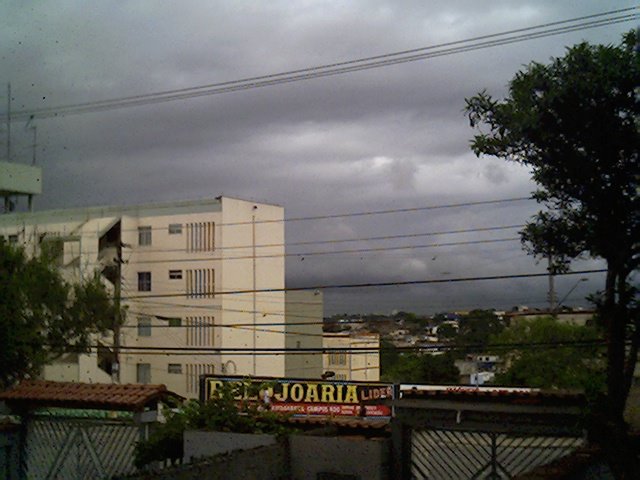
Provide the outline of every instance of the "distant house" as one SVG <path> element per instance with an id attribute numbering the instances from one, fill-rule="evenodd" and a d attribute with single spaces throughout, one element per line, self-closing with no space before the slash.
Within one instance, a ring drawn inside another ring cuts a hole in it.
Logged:
<path id="1" fill-rule="evenodd" d="M 379 381 L 380 375 L 380 338 L 378 334 L 359 334 L 358 333 L 325 333 L 323 339 L 323 347 L 328 350 L 323 355 L 323 369 L 334 373 L 333 379 L 350 381 Z"/>
<path id="2" fill-rule="evenodd" d="M 591 310 L 580 310 L 562 310 L 553 312 L 548 310 L 536 310 L 516 311 L 508 312 L 505 316 L 511 325 L 522 320 L 530 320 L 543 317 L 554 316 L 561 323 L 583 326 L 592 320 L 597 311 Z"/>

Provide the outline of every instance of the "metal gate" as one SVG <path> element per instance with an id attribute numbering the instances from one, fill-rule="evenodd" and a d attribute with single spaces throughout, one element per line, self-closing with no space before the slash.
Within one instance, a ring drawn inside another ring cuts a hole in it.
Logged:
<path id="1" fill-rule="evenodd" d="M 134 472 L 133 459 L 135 443 L 139 437 L 139 428 L 130 420 L 86 419 L 32 416 L 28 417 L 22 467 L 25 471 L 25 477 L 30 480 L 46 480 L 61 479 L 70 480 L 110 478 L 117 474 L 122 475 Z"/>
<path id="2" fill-rule="evenodd" d="M 567 436 L 537 436 L 463 430 L 429 429 L 412 429 L 411 434 L 411 477 L 417 479 L 443 480 L 484 479 L 508 479 L 565 456 L 584 444 L 583 437 Z"/>

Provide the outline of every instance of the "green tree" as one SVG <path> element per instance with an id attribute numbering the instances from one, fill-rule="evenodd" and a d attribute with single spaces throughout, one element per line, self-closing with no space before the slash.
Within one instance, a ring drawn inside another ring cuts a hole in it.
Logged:
<path id="1" fill-rule="evenodd" d="M 449 323 L 444 323 L 437 327 L 437 332 L 438 338 L 447 339 L 452 339 L 456 337 L 458 333 L 458 329 L 453 325 Z"/>
<path id="2" fill-rule="evenodd" d="M 398 383 L 417 383 L 440 384 L 457 384 L 459 381 L 459 371 L 454 362 L 454 357 L 448 353 L 439 355 L 429 355 L 409 354 L 405 353 L 399 355 L 396 362 L 387 370 L 383 369 L 380 376 L 386 381 L 390 381 Z"/>
<path id="3" fill-rule="evenodd" d="M 490 346 L 509 344 L 539 344 L 534 348 L 518 348 L 505 352 L 502 348 L 494 350 L 505 360 L 508 368 L 496 376 L 496 384 L 542 388 L 582 388 L 592 397 L 604 389 L 605 381 L 605 360 L 602 350 L 597 344 L 601 339 L 601 334 L 595 327 L 564 324 L 551 317 L 542 317 L 535 319 L 521 320 L 491 338 Z"/>
<path id="4" fill-rule="evenodd" d="M 463 316 L 459 322 L 460 327 L 456 339 L 456 344 L 462 347 L 458 352 L 459 356 L 463 356 L 468 353 L 481 353 L 486 349 L 491 336 L 499 334 L 504 329 L 506 324 L 504 320 L 495 315 L 494 311 L 490 310 L 486 310 L 476 309 Z"/>
<path id="5" fill-rule="evenodd" d="M 640 319 L 632 306 L 637 292 L 628 285 L 630 277 L 640 263 L 639 167 L 640 133 L 637 122 L 640 117 L 640 107 L 635 90 L 640 83 L 640 57 L 634 52 L 635 34 L 631 31 L 618 46 L 593 45 L 582 43 L 569 48 L 563 57 L 552 59 L 549 64 L 532 63 L 516 74 L 510 83 L 508 97 L 497 101 L 484 91 L 466 101 L 466 110 L 472 125 L 483 129 L 472 140 L 472 149 L 478 155 L 490 155 L 519 163 L 529 168 L 539 188 L 533 196 L 545 207 L 527 224 L 522 233 L 522 240 L 529 252 L 537 256 L 552 258 L 555 272 L 567 271 L 571 259 L 585 256 L 605 259 L 607 267 L 606 281 L 599 310 L 607 333 L 607 415 L 610 423 L 622 425 L 624 406 L 630 387 L 640 341 Z M 633 346 L 627 350 L 624 345 L 630 335 Z"/>
<path id="6" fill-rule="evenodd" d="M 72 285 L 65 281 L 47 258 L 28 258 L 22 249 L 13 247 L 0 238 L 0 333 L 0 388 L 5 388 L 24 378 L 36 377 L 43 366 L 55 358 L 68 351 L 83 351 L 90 345 L 90 334 L 109 330 L 112 326 L 115 311 L 112 300 L 97 276 L 85 283 Z"/>

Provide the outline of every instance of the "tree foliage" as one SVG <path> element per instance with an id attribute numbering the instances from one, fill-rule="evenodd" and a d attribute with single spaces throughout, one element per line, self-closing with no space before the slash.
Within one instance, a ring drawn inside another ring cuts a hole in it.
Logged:
<path id="1" fill-rule="evenodd" d="M 0 333 L 0 388 L 8 387 L 21 379 L 37 376 L 43 366 L 56 357 L 68 351 L 82 351 L 89 346 L 91 333 L 102 332 L 112 328 L 115 310 L 112 300 L 97 276 L 87 282 L 73 285 L 65 281 L 60 274 L 51 264 L 48 258 L 28 258 L 23 250 L 9 245 L 0 237 Z"/>
<path id="2" fill-rule="evenodd" d="M 396 356 L 396 362 L 390 365 L 381 364 L 382 369 L 381 376 L 384 381 L 390 381 L 398 383 L 416 383 L 439 384 L 455 384 L 459 383 L 459 371 L 454 362 L 454 357 L 448 353 L 440 355 L 425 355 L 401 353 Z"/>
<path id="3" fill-rule="evenodd" d="M 492 310 L 487 310 L 475 309 L 460 318 L 458 334 L 456 337 L 456 345 L 472 346 L 459 351 L 462 355 L 475 352 L 478 353 L 485 351 L 491 337 L 500 333 L 505 327 L 505 321 L 497 316 Z"/>
<path id="4" fill-rule="evenodd" d="M 495 382 L 504 385 L 554 389 L 583 389 L 591 395 L 595 395 L 604 389 L 605 358 L 603 348 L 595 344 L 603 337 L 595 327 L 561 323 L 551 317 L 540 318 L 520 320 L 497 335 L 492 336 L 490 343 L 494 345 L 515 344 L 538 344 L 547 345 L 534 348 L 517 348 L 506 353 L 501 349 L 496 351 L 504 360 L 509 368 L 497 375 Z M 555 344 L 565 344 L 560 347 Z"/>
<path id="5" fill-rule="evenodd" d="M 280 438 L 297 430 L 284 422 L 288 415 L 269 411 L 258 403 L 239 400 L 248 392 L 249 396 L 257 396 L 260 389 L 268 385 L 257 386 L 248 381 L 233 383 L 226 383 L 215 389 L 210 399 L 204 403 L 193 399 L 178 409 L 168 413 L 166 422 L 155 429 L 147 440 L 140 442 L 136 445 L 134 463 L 139 469 L 155 461 L 163 462 L 169 460 L 174 464 L 183 458 L 183 439 L 185 429 L 242 433 L 273 434 Z"/>
<path id="6" fill-rule="evenodd" d="M 631 31 L 617 47 L 582 43 L 569 48 L 564 56 L 553 60 L 548 64 L 532 63 L 513 77 L 505 100 L 496 100 L 484 91 L 466 101 L 466 110 L 472 125 L 482 129 L 472 140 L 472 149 L 478 155 L 492 155 L 527 166 L 539 188 L 533 196 L 545 207 L 527 224 L 522 233 L 522 241 L 531 254 L 552 258 L 556 271 L 567 270 L 571 260 L 583 256 L 605 259 L 607 266 L 607 277 L 600 312 L 606 327 L 609 347 L 607 379 L 610 416 L 620 420 L 630 385 L 640 339 L 640 321 L 632 306 L 636 292 L 628 283 L 640 260 L 639 158 L 640 134 L 637 121 L 640 117 L 640 103 L 636 98 L 636 89 L 640 83 L 640 58 L 634 51 L 635 35 Z M 625 357 L 626 335 L 633 335 L 633 346 Z"/>

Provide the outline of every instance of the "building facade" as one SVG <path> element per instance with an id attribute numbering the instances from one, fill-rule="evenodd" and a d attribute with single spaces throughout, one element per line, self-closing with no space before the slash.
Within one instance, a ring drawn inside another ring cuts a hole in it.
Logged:
<path id="1" fill-rule="evenodd" d="M 327 372 L 334 372 L 332 379 L 350 381 L 380 381 L 380 340 L 378 334 L 368 333 L 325 333 L 323 339 L 323 346 L 326 350 L 323 356 L 323 369 Z"/>
<path id="2" fill-rule="evenodd" d="M 321 351 L 323 347 L 323 295 L 321 291 L 315 290 L 307 290 L 303 291 L 287 291 L 285 297 L 286 324 L 285 326 L 287 355 L 285 357 L 285 376 L 289 378 L 312 379 L 320 379 L 323 373 L 323 360 Z"/>
<path id="3" fill-rule="evenodd" d="M 45 379 L 86 382 L 108 382 L 118 376 L 121 383 L 163 383 L 172 391 L 188 397 L 197 397 L 199 375 L 205 373 L 241 374 L 280 377 L 285 375 L 284 355 L 253 355 L 255 348 L 285 348 L 284 251 L 284 211 L 283 207 L 223 197 L 210 200 L 122 207 L 99 207 L 0 215 L 0 235 L 24 248 L 29 255 L 37 255 L 46 249 L 69 281 L 76 281 L 99 272 L 107 285 L 121 301 L 125 316 L 119 335 L 100 336 L 90 353 L 64 357 L 44 369 Z M 113 337 L 118 339 L 122 347 L 116 355 Z M 118 375 L 113 370 L 113 364 L 119 364 Z"/>

